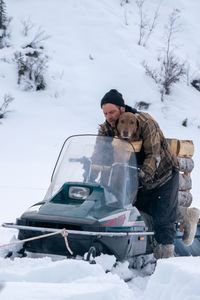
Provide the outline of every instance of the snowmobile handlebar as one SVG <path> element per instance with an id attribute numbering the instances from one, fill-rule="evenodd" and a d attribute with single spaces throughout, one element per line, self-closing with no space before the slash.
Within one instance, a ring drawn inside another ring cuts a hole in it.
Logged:
<path id="1" fill-rule="evenodd" d="M 91 160 L 88 158 L 84 156 L 80 158 L 71 158 L 70 157 L 69 162 L 79 162 L 83 164 L 85 164 L 88 163 L 86 164 L 91 163 Z"/>
<path id="2" fill-rule="evenodd" d="M 85 170 L 90 167 L 92 170 L 97 171 L 103 171 L 111 169 L 114 165 L 127 165 L 124 163 L 116 162 L 109 166 L 107 165 L 98 164 L 94 164 L 91 159 L 86 157 L 87 156 L 84 156 L 80 158 L 71 158 L 70 157 L 69 162 L 78 162 L 84 165 L 83 166 L 83 167 Z M 137 167 L 130 167 L 133 168 L 137 168 L 138 171 L 141 169 Z"/>
<path id="3" fill-rule="evenodd" d="M 86 168 L 90 167 L 91 169 L 92 170 L 97 171 L 101 171 L 108 170 L 112 167 L 111 166 L 107 166 L 95 164 L 92 163 L 91 159 L 88 158 L 84 156 L 80 158 L 70 158 L 69 161 L 72 162 L 78 162 L 84 165 L 83 166 L 83 167 L 86 171 Z"/>

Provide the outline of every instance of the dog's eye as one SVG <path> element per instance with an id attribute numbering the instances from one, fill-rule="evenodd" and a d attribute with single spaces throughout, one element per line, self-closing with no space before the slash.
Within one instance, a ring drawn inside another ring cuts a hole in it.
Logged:
<path id="1" fill-rule="evenodd" d="M 132 121 L 131 119 L 130 124 L 133 125 L 134 123 L 133 119 Z"/>
<path id="2" fill-rule="evenodd" d="M 124 120 L 123 119 L 119 122 L 122 124 L 124 124 Z"/>

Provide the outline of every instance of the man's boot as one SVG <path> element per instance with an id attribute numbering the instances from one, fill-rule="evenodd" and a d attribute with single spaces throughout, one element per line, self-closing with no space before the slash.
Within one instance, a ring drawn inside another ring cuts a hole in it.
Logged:
<path id="1" fill-rule="evenodd" d="M 188 246 L 192 244 L 194 239 L 200 215 L 200 210 L 197 208 L 189 208 L 180 206 L 179 205 L 177 214 L 178 218 L 179 223 L 180 222 L 184 232 L 182 237 L 184 244 Z"/>
<path id="2" fill-rule="evenodd" d="M 174 245 L 172 244 L 165 244 L 167 245 L 161 244 L 157 244 L 155 248 L 154 249 L 154 257 L 157 259 L 167 258 L 174 257 Z"/>

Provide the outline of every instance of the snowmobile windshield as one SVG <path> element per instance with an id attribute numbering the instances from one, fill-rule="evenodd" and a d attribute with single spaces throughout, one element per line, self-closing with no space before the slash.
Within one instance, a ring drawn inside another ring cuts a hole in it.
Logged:
<path id="1" fill-rule="evenodd" d="M 113 203 L 119 203 L 121 207 L 125 207 L 133 203 L 137 193 L 138 187 L 138 176 L 135 152 L 132 144 L 120 139 L 103 136 L 89 135 L 78 135 L 76 136 L 72 136 L 65 141 L 54 170 L 50 187 L 46 196 L 48 199 L 53 197 L 65 183 L 75 183 L 81 186 L 79 188 L 86 187 L 99 186 L 104 189 L 105 201 L 105 205 L 113 205 Z M 79 191 L 81 194 L 81 189 Z"/>

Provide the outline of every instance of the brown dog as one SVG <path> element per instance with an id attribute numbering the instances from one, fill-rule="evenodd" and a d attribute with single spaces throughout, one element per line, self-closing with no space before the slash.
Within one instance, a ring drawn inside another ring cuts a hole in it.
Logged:
<path id="1" fill-rule="evenodd" d="M 136 115 L 130 112 L 125 112 L 121 114 L 117 122 L 116 127 L 119 137 L 123 139 L 128 139 L 126 140 L 132 141 L 136 140 L 138 123 L 137 124 L 137 119 Z"/>
<path id="2" fill-rule="evenodd" d="M 137 133 L 138 123 L 136 115 L 130 112 L 125 112 L 120 115 L 120 116 L 116 124 L 116 126 L 117 134 L 120 139 L 114 139 L 112 143 L 112 144 L 114 148 L 114 153 L 115 161 L 120 162 L 127 162 L 130 158 L 131 153 L 134 151 L 136 145 L 130 144 L 122 140 L 130 141 L 128 142 L 133 142 L 137 140 Z M 141 147 L 141 143 L 139 147 L 140 149 Z"/>

